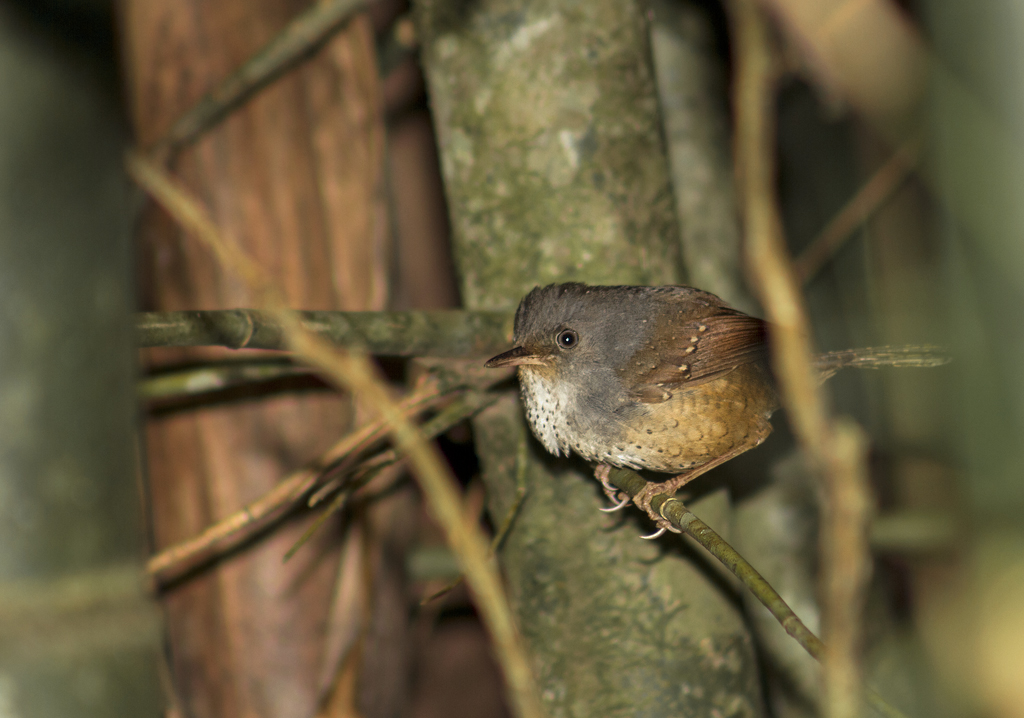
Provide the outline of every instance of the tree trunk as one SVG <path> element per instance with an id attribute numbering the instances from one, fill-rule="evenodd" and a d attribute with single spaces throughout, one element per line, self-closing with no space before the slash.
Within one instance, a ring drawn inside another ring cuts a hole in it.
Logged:
<path id="1" fill-rule="evenodd" d="M 453 229 L 453 242 L 464 302 L 470 309 L 510 309 L 534 285 L 574 280 L 602 283 L 661 284 L 681 281 L 680 248 L 649 49 L 648 30 L 640 3 L 605 0 L 581 4 L 557 0 L 455 2 L 451 0 L 422 0 L 416 5 Z M 510 509 L 519 480 L 528 492 L 501 553 L 520 624 L 532 648 L 544 695 L 553 716 L 762 715 L 753 647 L 733 599 L 695 553 L 680 549 L 679 542 L 647 543 L 636 536 L 650 527 L 633 512 L 624 520 L 597 512 L 604 500 L 587 467 L 577 460 L 552 459 L 529 436 L 516 400 L 510 396 L 475 423 L 477 446 L 483 462 L 492 518 L 499 523 Z"/>
<path id="2" fill-rule="evenodd" d="M 304 309 L 382 310 L 386 307 L 388 236 L 383 188 L 383 125 L 371 26 L 360 15 L 305 63 L 265 89 L 175 158 L 172 170 L 200 196 L 223 231 L 260 262 L 284 290 L 290 306 Z M 314 713 L 329 667 L 323 657 L 338 652 L 325 638 L 338 560 L 335 535 L 323 530 L 286 564 L 281 559 L 305 529 L 304 522 L 291 522 L 258 544 L 232 556 L 214 570 L 192 578 L 165 594 L 174 678 L 190 717 L 264 716 L 306 718 Z M 151 418 L 147 438 L 156 540 L 159 549 L 190 536 L 268 491 L 289 471 L 315 458 L 351 425 L 348 399 L 334 394 L 306 394 Z M 284 0 L 154 3 L 143 0 L 126 0 L 122 22 L 132 116 L 139 144 L 147 147 L 186 109 L 271 39 L 307 2 Z M 164 310 L 247 306 L 253 301 L 236 277 L 223 271 L 204 248 L 178 230 L 161 212 L 151 208 L 143 218 L 144 289 L 153 308 Z M 154 354 L 155 361 L 223 357 L 225 352 Z"/>
<path id="3" fill-rule="evenodd" d="M 159 611 L 146 593 L 142 567 L 145 539 L 134 452 L 135 414 L 129 207 L 121 160 L 125 134 L 112 93 L 99 80 L 93 58 L 19 17 L 15 3 L 0 4 L 0 251 L 0 715 L 26 717 L 158 716 L 166 704 L 158 678 L 160 631 Z"/>

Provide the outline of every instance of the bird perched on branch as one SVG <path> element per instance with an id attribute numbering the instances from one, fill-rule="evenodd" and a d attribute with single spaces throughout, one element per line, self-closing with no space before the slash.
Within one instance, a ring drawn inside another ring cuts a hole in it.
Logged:
<path id="1" fill-rule="evenodd" d="M 599 465 L 595 473 L 618 510 L 628 503 L 607 480 L 610 467 L 645 469 L 674 475 L 663 482 L 650 482 L 633 500 L 662 530 L 672 528 L 650 505 L 656 494 L 672 494 L 703 473 L 762 443 L 772 431 L 770 417 L 780 404 L 767 353 L 768 326 L 765 321 L 733 309 L 713 294 L 686 286 L 590 286 L 576 282 L 535 288 L 519 303 L 514 326 L 514 348 L 488 360 L 487 367 L 517 366 L 528 421 L 536 438 L 554 455 L 574 453 Z M 819 355 L 815 364 L 823 381 L 845 366 L 936 366 L 947 359 L 931 347 L 863 348 Z"/>

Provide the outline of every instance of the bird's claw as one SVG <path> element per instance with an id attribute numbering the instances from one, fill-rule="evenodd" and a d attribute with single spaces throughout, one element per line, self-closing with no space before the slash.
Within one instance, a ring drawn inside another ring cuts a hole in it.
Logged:
<path id="1" fill-rule="evenodd" d="M 621 510 L 632 502 L 649 516 L 655 523 L 657 530 L 651 534 L 639 537 L 646 540 L 653 540 L 659 538 L 667 532 L 682 533 L 679 529 L 674 526 L 663 516 L 654 511 L 650 504 L 654 496 L 661 492 L 662 485 L 650 484 L 632 499 L 609 481 L 611 466 L 604 464 L 596 466 L 595 476 L 602 486 L 605 494 L 614 505 L 610 507 L 598 509 L 603 512 L 610 513 Z"/>
<path id="2" fill-rule="evenodd" d="M 682 534 L 682 531 L 670 523 L 664 518 L 648 510 L 648 515 L 653 519 L 658 527 L 656 531 L 651 534 L 645 535 L 641 535 L 640 538 L 646 540 L 653 540 L 658 538 L 667 532 L 678 534 Z"/>
<path id="3" fill-rule="evenodd" d="M 609 478 L 611 467 L 605 464 L 601 464 L 596 467 L 595 472 L 595 477 L 601 484 L 605 494 L 608 498 L 615 506 L 605 509 L 599 509 L 604 512 L 613 512 L 619 510 L 630 503 L 630 497 L 609 482 Z"/>
<path id="4" fill-rule="evenodd" d="M 660 493 L 649 485 L 633 498 L 634 503 L 652 519 L 658 529 L 653 533 L 648 535 L 641 535 L 641 539 L 650 540 L 657 539 L 665 533 L 670 532 L 678 534 L 683 532 L 668 521 L 668 519 L 656 511 L 651 505 L 651 501 L 656 494 Z"/>
<path id="5" fill-rule="evenodd" d="M 614 506 L 605 508 L 600 508 L 599 511 L 606 513 L 611 513 L 619 511 L 630 503 L 630 499 L 627 497 L 621 499 L 621 501 Z"/>

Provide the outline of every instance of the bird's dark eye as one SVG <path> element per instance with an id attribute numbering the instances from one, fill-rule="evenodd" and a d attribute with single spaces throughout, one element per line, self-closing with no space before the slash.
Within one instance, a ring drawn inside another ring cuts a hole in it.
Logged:
<path id="1" fill-rule="evenodd" d="M 569 349 L 574 347 L 578 342 L 578 334 L 573 330 L 569 329 L 565 329 L 556 336 L 556 343 L 559 348 L 564 349 Z"/>

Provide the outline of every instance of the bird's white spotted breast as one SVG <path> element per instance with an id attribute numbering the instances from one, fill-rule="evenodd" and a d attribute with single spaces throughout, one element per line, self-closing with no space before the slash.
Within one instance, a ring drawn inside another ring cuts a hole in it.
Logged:
<path id="1" fill-rule="evenodd" d="M 568 401 L 565 384 L 547 380 L 540 372 L 523 367 L 519 371 L 521 391 L 528 421 L 534 434 L 549 452 L 557 456 L 562 452 L 568 455 L 570 450 L 567 424 L 565 418 Z"/>
<path id="2" fill-rule="evenodd" d="M 644 463 L 630 453 L 626 446 L 616 447 L 611 439 L 602 435 L 592 427 L 590 432 L 581 432 L 578 427 L 582 424 L 576 415 L 577 403 L 568 393 L 574 389 L 565 382 L 556 382 L 548 379 L 540 372 L 522 367 L 519 373 L 522 396 L 528 421 L 534 434 L 549 452 L 555 455 L 575 453 L 586 460 L 607 463 L 617 466 L 637 469 L 644 468 Z"/>

